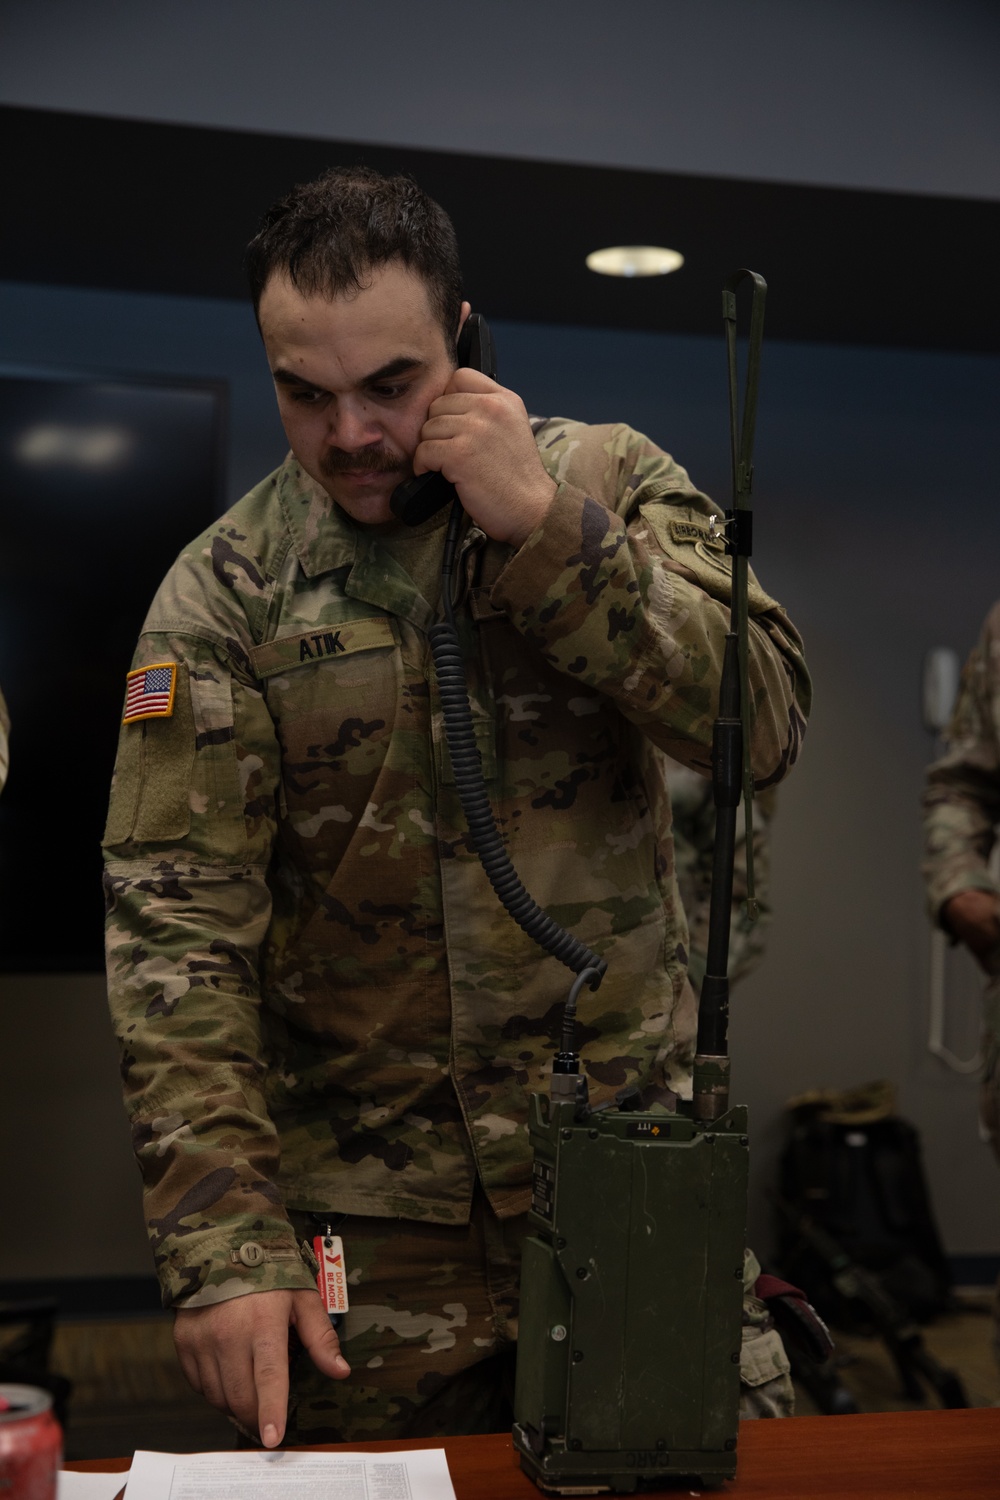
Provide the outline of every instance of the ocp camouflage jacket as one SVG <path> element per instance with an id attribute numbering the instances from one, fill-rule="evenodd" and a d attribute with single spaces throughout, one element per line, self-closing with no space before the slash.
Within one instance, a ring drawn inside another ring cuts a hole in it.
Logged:
<path id="1" fill-rule="evenodd" d="M 526 1095 L 543 1085 L 557 1044 L 559 1012 L 571 975 L 524 936 L 500 907 L 465 836 L 426 639 L 432 612 L 374 532 L 352 524 L 290 458 L 181 555 L 152 604 L 134 665 L 178 664 L 172 712 L 123 726 L 106 837 L 110 991 L 137 1154 L 145 1177 L 147 1222 L 166 1301 L 196 1305 L 253 1290 L 311 1285 L 283 1207 L 464 1223 L 477 1173 L 499 1216 L 523 1212 L 529 1195 Z M 559 488 L 545 521 L 516 552 L 470 527 L 463 541 L 458 609 L 479 748 L 495 813 L 518 872 L 538 904 L 609 960 L 603 987 L 582 997 L 580 1035 L 593 1098 L 603 1101 L 629 1082 L 662 1095 L 687 1084 L 695 1014 L 685 975 L 686 926 L 676 898 L 661 749 L 706 769 L 728 616 L 728 560 L 708 532 L 709 503 L 672 459 L 628 427 L 537 422 L 538 450 Z M 781 610 L 754 583 L 751 590 L 752 760 L 761 784 L 780 779 L 797 755 L 810 691 L 797 636 Z"/>
<path id="2" fill-rule="evenodd" d="M 963 669 L 961 685 L 948 732 L 946 753 L 929 768 L 924 798 L 925 856 L 924 867 L 931 918 L 938 922 L 943 904 L 965 889 L 982 889 L 1000 895 L 1000 890 L 988 864 L 1000 821 L 1000 602 L 991 608 L 977 643 Z"/>

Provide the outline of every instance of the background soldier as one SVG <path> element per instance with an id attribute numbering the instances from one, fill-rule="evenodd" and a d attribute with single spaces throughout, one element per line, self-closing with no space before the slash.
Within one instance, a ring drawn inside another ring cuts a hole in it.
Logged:
<path id="1" fill-rule="evenodd" d="M 995 603 L 987 616 L 978 642 L 966 663 L 947 739 L 947 752 L 928 769 L 925 796 L 925 873 L 931 917 L 955 940 L 968 946 L 988 978 L 984 994 L 983 1045 L 984 1068 L 980 1096 L 981 1121 L 995 1153 L 1000 1157 L 1000 901 L 1000 888 L 988 865 L 1000 820 L 1000 605 Z M 1000 1286 L 998 1282 L 994 1324 L 995 1348 L 1000 1361 Z"/>
<path id="2" fill-rule="evenodd" d="M 456 366 L 455 341 L 466 315 L 451 221 L 412 182 L 354 169 L 297 189 L 270 212 L 248 255 L 252 291 L 291 453 L 288 460 L 182 554 L 153 602 L 130 676 L 106 838 L 109 985 L 152 1245 L 185 1372 L 209 1399 L 273 1446 L 285 1431 L 289 1325 L 297 1336 L 288 1431 L 299 1442 L 495 1429 L 510 1421 L 502 1400 L 516 1338 L 518 1260 L 530 1190 L 527 1093 L 547 1084 L 567 979 L 501 909 L 469 844 L 446 746 L 426 633 L 437 612 L 445 511 L 410 530 L 392 521 L 389 496 L 410 474 L 439 469 L 457 488 L 466 514 L 455 599 L 485 776 L 514 865 L 537 902 L 609 961 L 602 990 L 580 997 L 580 1038 L 596 1104 L 629 1085 L 664 1101 L 689 1088 L 694 1018 L 670 855 L 670 805 L 654 746 L 706 769 L 728 617 L 728 561 L 699 549 L 713 507 L 669 456 L 628 428 L 529 418 L 519 398 L 483 374 Z M 749 646 L 755 774 L 766 784 L 796 760 L 809 686 L 795 630 L 753 580 Z M 757 1302 L 749 1296 L 743 1376 L 761 1414 L 788 1410 L 787 1361 Z M 342 1331 L 345 1362 L 314 1285 L 310 1240 L 327 1226 L 345 1240 L 352 1304 Z"/>

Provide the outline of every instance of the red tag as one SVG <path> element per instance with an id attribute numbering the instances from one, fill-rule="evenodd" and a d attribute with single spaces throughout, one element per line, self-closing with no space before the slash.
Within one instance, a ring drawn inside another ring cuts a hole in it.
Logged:
<path id="1" fill-rule="evenodd" d="M 317 1285 L 327 1311 L 330 1315 L 345 1313 L 349 1307 L 346 1269 L 342 1241 L 339 1236 L 317 1235 L 313 1242 L 314 1253 L 319 1264 Z"/>

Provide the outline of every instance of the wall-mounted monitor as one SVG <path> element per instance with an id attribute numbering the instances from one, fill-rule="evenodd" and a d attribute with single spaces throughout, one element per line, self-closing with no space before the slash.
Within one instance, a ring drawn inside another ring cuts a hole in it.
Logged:
<path id="1" fill-rule="evenodd" d="M 0 681 L 12 718 L 10 773 L 0 800 L 0 970 L 8 972 L 96 970 L 103 966 L 100 843 L 131 655 L 152 596 L 177 553 L 224 509 L 225 384 L 218 382 L 5 373 L 0 367 Z"/>

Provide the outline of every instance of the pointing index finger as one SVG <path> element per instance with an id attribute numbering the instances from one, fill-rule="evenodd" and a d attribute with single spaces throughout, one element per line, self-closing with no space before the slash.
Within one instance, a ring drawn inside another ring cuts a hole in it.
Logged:
<path id="1" fill-rule="evenodd" d="M 269 1330 L 256 1339 L 253 1346 L 253 1371 L 257 1402 L 258 1429 L 264 1446 L 269 1448 L 276 1447 L 283 1438 L 286 1424 L 289 1389 L 289 1378 L 286 1323 L 284 1339 L 278 1340 Z"/>

